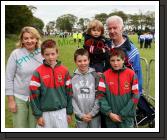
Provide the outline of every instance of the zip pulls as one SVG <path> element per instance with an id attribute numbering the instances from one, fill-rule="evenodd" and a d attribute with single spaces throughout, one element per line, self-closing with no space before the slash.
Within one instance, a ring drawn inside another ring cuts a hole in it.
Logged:
<path id="1" fill-rule="evenodd" d="M 120 87 L 119 89 L 120 85 L 120 71 L 118 71 L 118 95 L 120 95 Z"/>
<path id="2" fill-rule="evenodd" d="M 56 80 L 54 73 L 54 68 L 56 67 L 52 68 L 51 66 L 53 77 L 52 75 L 54 83 L 54 87 L 56 87 L 56 83 L 55 78 Z"/>
<path id="3" fill-rule="evenodd" d="M 55 88 L 56 86 L 57 88 L 57 84 L 55 83 L 61 83 L 61 86 L 64 79 L 63 78 L 63 74 L 60 72 L 56 72 L 56 76 L 55 73 L 55 69 L 57 66 L 56 64 L 54 68 L 50 67 L 52 70 L 53 77 L 52 75 L 53 79 L 54 83 L 53 83 Z M 65 82 L 64 81 L 64 83 L 65 83 Z"/>
<path id="4" fill-rule="evenodd" d="M 54 73 L 55 68 L 61 65 L 61 61 L 56 60 L 56 62 L 54 66 L 52 66 L 48 63 L 47 62 L 44 58 L 43 63 L 44 65 L 52 69 L 53 79 L 54 77 L 53 81 L 54 81 L 53 85 L 54 83 L 54 87 L 56 87 L 56 82 L 55 71 Z M 62 79 L 62 75 L 58 75 L 58 80 L 61 81 Z"/>

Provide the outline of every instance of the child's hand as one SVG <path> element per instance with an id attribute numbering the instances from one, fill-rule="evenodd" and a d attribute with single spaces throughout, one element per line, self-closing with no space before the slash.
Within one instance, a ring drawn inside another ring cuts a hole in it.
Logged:
<path id="1" fill-rule="evenodd" d="M 84 114 L 81 119 L 85 122 L 88 122 L 92 120 L 86 116 L 88 115 Z"/>
<path id="2" fill-rule="evenodd" d="M 110 113 L 109 116 L 112 121 L 117 122 L 122 122 L 121 117 L 119 115 L 112 113 Z"/>
<path id="3" fill-rule="evenodd" d="M 69 125 L 72 121 L 72 119 L 71 115 L 67 115 L 67 121 Z"/>
<path id="4" fill-rule="evenodd" d="M 94 49 L 94 46 L 91 45 L 89 49 L 89 52 L 92 53 L 93 53 Z"/>
<path id="5" fill-rule="evenodd" d="M 104 46 L 105 51 L 108 51 L 109 52 L 111 47 L 110 47 L 107 45 Z"/>
<path id="6" fill-rule="evenodd" d="M 45 121 L 44 121 L 43 117 L 41 117 L 37 119 L 37 124 L 41 126 L 44 126 L 45 125 Z"/>
<path id="7" fill-rule="evenodd" d="M 81 118 L 82 120 L 86 122 L 87 118 L 86 114 L 84 114 Z"/>
<path id="8" fill-rule="evenodd" d="M 102 50 L 104 54 L 106 51 L 103 47 Z"/>
<path id="9" fill-rule="evenodd" d="M 92 120 L 92 116 L 91 113 L 87 113 L 89 114 L 86 114 L 87 118 L 91 120 Z"/>
<path id="10" fill-rule="evenodd" d="M 104 73 L 101 72 L 97 72 L 98 76 L 100 76 Z"/>

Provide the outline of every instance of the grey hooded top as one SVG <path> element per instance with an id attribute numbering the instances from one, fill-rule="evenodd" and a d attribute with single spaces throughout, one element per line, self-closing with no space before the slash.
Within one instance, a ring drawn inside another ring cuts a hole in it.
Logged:
<path id="1" fill-rule="evenodd" d="M 75 115 L 81 119 L 84 114 L 91 113 L 92 116 L 94 117 L 99 111 L 98 99 L 97 101 L 95 98 L 95 91 L 96 93 L 95 86 L 95 78 L 92 74 L 91 72 L 96 71 L 92 68 L 89 68 L 88 72 L 84 74 L 80 73 L 78 69 L 76 69 L 75 73 L 74 71 L 74 75 L 72 79 L 72 83 L 73 95 L 72 103 Z"/>

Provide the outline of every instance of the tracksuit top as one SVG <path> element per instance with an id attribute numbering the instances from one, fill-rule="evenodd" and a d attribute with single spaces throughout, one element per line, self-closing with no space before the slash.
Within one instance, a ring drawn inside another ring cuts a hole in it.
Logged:
<path id="1" fill-rule="evenodd" d="M 135 46 L 129 39 L 126 35 L 123 36 L 127 39 L 126 40 L 121 46 L 118 46 L 123 49 L 126 55 L 125 62 L 125 66 L 129 68 L 130 68 L 135 71 L 136 74 L 138 79 L 139 89 L 139 94 L 142 94 L 142 71 L 140 61 L 140 55 L 138 50 Z"/>
<path id="2" fill-rule="evenodd" d="M 116 113 L 122 117 L 122 119 L 126 119 L 128 117 L 134 117 L 136 113 L 136 106 L 138 102 L 139 95 L 138 92 L 138 81 L 134 71 L 128 68 L 124 67 L 123 69 L 116 71 L 110 69 L 103 73 L 105 74 L 100 78 L 100 80 L 98 88 L 98 93 L 96 97 L 97 98 L 99 99 L 101 112 L 107 116 L 108 116 L 110 112 Z"/>
<path id="3" fill-rule="evenodd" d="M 87 33 L 84 37 L 84 45 L 83 47 L 89 52 L 90 58 L 90 64 L 102 63 L 107 59 L 106 56 L 111 46 L 111 44 L 110 40 L 109 40 L 103 36 L 98 37 L 94 37 L 88 34 Z M 105 52 L 103 52 L 103 49 L 105 49 Z"/>
<path id="4" fill-rule="evenodd" d="M 31 92 L 30 95 L 30 102 L 32 107 L 33 113 L 36 117 L 37 118 L 42 116 L 42 112 L 51 111 L 55 111 L 63 108 L 67 108 L 67 114 L 71 114 L 73 113 L 72 102 L 72 91 L 71 78 L 69 74 L 68 69 L 62 65 L 59 65 L 62 63 L 59 61 L 57 61 L 57 63 L 54 69 L 47 64 L 45 60 L 44 59 L 44 64 L 43 64 L 37 68 L 33 74 L 33 75 L 30 82 L 30 87 L 29 87 Z"/>

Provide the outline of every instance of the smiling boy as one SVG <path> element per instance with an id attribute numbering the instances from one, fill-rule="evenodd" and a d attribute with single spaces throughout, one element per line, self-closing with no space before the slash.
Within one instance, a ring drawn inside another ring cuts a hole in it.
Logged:
<path id="1" fill-rule="evenodd" d="M 61 66 L 61 62 L 57 60 L 58 56 L 58 50 L 56 46 L 56 42 L 53 40 L 49 39 L 49 40 L 44 41 L 41 46 L 41 51 L 42 55 L 44 58 L 43 64 L 36 69 L 31 79 L 30 86 L 31 93 L 30 96 L 30 102 L 32 107 L 33 113 L 37 119 L 37 127 L 48 128 L 67 128 L 68 126 L 68 122 L 71 122 L 71 114 L 73 113 L 72 104 L 72 92 L 71 79 L 67 68 L 62 65 Z"/>
<path id="2" fill-rule="evenodd" d="M 89 61 L 90 63 L 89 55 L 88 51 L 82 48 L 81 49 L 77 49 L 75 53 L 74 54 L 74 60 L 77 67 L 77 68 L 74 73 L 74 75 L 72 79 L 72 84 L 73 94 L 72 103 L 74 111 L 76 122 L 78 128 L 99 128 L 100 126 L 99 106 L 98 101 L 99 100 L 95 99 L 96 88 L 96 84 L 98 81 L 98 76 L 95 71 L 94 69 L 89 67 Z"/>

